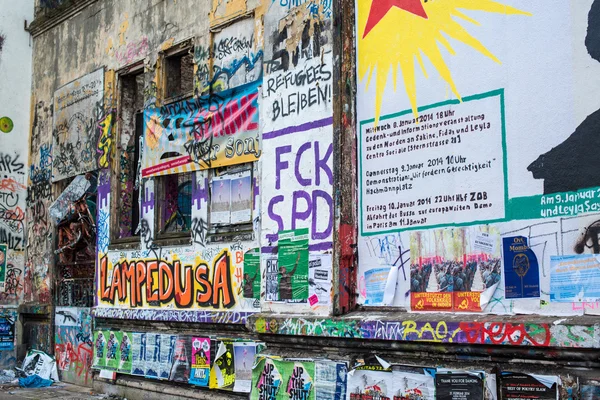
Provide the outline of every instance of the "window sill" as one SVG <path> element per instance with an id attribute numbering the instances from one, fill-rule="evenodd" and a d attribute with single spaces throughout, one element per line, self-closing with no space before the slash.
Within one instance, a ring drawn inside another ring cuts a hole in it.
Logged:
<path id="1" fill-rule="evenodd" d="M 108 251 L 123 250 L 141 250 L 141 245 L 140 236 L 134 237 L 115 240 L 111 241 L 111 243 L 108 247 Z"/>
<path id="2" fill-rule="evenodd" d="M 153 243 L 158 246 L 162 247 L 167 246 L 179 246 L 192 245 L 192 241 L 191 234 L 187 234 L 184 236 L 174 236 L 172 237 L 164 236 L 154 239 Z"/>

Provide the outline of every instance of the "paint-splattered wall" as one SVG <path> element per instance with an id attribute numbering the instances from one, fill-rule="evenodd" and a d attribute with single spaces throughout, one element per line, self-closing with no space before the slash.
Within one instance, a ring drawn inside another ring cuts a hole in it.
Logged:
<path id="1" fill-rule="evenodd" d="M 28 153 L 28 145 L 23 138 L 28 137 L 30 113 L 31 57 L 32 51 L 29 33 L 24 30 L 24 21 L 31 21 L 33 17 L 33 0 L 21 2 L 3 10 L 0 14 L 0 89 L 0 319 L 12 321 L 12 339 L 15 340 L 16 318 L 16 310 L 11 311 L 10 307 L 20 305 L 23 295 L 26 233 L 25 216 L 27 191 Z M 15 362 L 16 348 L 12 345 L 0 344 L 0 365 L 7 366 Z"/>
<path id="2" fill-rule="evenodd" d="M 593 94 L 598 88 L 598 48 L 597 21 L 600 2 L 588 0 L 575 4 L 555 2 L 550 8 L 545 1 L 522 2 L 506 0 L 467 5 L 463 2 L 450 0 L 442 2 L 407 2 L 394 6 L 372 1 L 358 2 L 357 17 L 358 118 L 359 182 L 359 301 L 368 306 L 393 305 L 417 311 L 442 311 L 560 315 L 597 314 L 599 297 L 597 267 L 599 210 L 596 146 L 598 102 Z"/>

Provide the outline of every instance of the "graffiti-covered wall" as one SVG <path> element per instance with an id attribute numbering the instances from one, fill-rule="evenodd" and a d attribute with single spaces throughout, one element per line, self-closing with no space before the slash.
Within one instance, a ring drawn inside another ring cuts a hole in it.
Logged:
<path id="1" fill-rule="evenodd" d="M 358 137 L 359 247 L 359 300 L 366 305 L 394 305 L 417 311 L 449 311 L 503 314 L 523 313 L 555 315 L 594 313 L 597 308 L 598 222 L 599 213 L 596 143 L 598 101 L 593 94 L 597 88 L 599 38 L 596 30 L 600 2 L 492 1 L 470 3 L 461 1 L 379 3 L 366 0 L 357 2 Z"/>
<path id="2" fill-rule="evenodd" d="M 16 346 L 17 318 L 16 307 L 21 303 L 23 296 L 26 228 L 25 217 L 27 190 L 27 172 L 28 148 L 26 139 L 29 131 L 31 69 L 31 58 L 32 54 L 30 35 L 23 29 L 24 21 L 31 21 L 33 17 L 33 0 L 4 6 L 0 16 L 0 199 L 0 367 L 12 367 L 16 360 Z"/>

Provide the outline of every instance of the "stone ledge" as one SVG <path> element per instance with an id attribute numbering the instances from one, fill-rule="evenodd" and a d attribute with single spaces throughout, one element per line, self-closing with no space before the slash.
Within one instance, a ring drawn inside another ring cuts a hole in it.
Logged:
<path id="1" fill-rule="evenodd" d="M 255 314 L 248 318 L 247 327 L 250 331 L 259 334 L 267 334 L 373 340 L 442 343 L 454 343 L 470 345 L 491 345 L 594 349 L 600 348 L 600 317 L 593 316 L 573 317 L 553 317 L 524 315 L 510 316 L 430 313 L 426 314 L 365 312 L 361 311 L 338 317 L 322 317 L 276 314 Z"/>

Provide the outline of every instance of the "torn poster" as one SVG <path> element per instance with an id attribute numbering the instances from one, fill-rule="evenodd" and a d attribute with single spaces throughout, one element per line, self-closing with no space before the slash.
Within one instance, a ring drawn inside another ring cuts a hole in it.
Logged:
<path id="1" fill-rule="evenodd" d="M 69 213 L 74 202 L 75 202 L 81 198 L 91 186 L 90 181 L 85 176 L 81 175 L 74 178 L 72 182 L 67 187 L 50 206 L 48 209 L 49 214 L 57 223 L 66 217 Z"/>
<path id="2" fill-rule="evenodd" d="M 535 254 L 528 244 L 528 240 L 525 236 L 503 237 L 503 257 L 505 280 L 505 296 L 507 299 L 526 298 L 535 298 L 540 297 L 540 285 L 539 268 L 537 258 Z"/>
<path id="3" fill-rule="evenodd" d="M 557 376 L 534 375 L 512 372 L 502 372 L 501 379 L 501 392 L 503 400 L 558 400 L 558 395 L 557 387 L 559 381 Z"/>
<path id="4" fill-rule="evenodd" d="M 234 352 L 233 341 L 228 341 L 218 340 L 214 342 L 211 350 L 211 357 L 214 361 L 210 371 L 209 382 L 209 387 L 212 389 L 217 389 L 232 390 L 235 382 L 235 373 Z M 214 352 L 214 358 L 212 355 L 213 350 Z"/>

